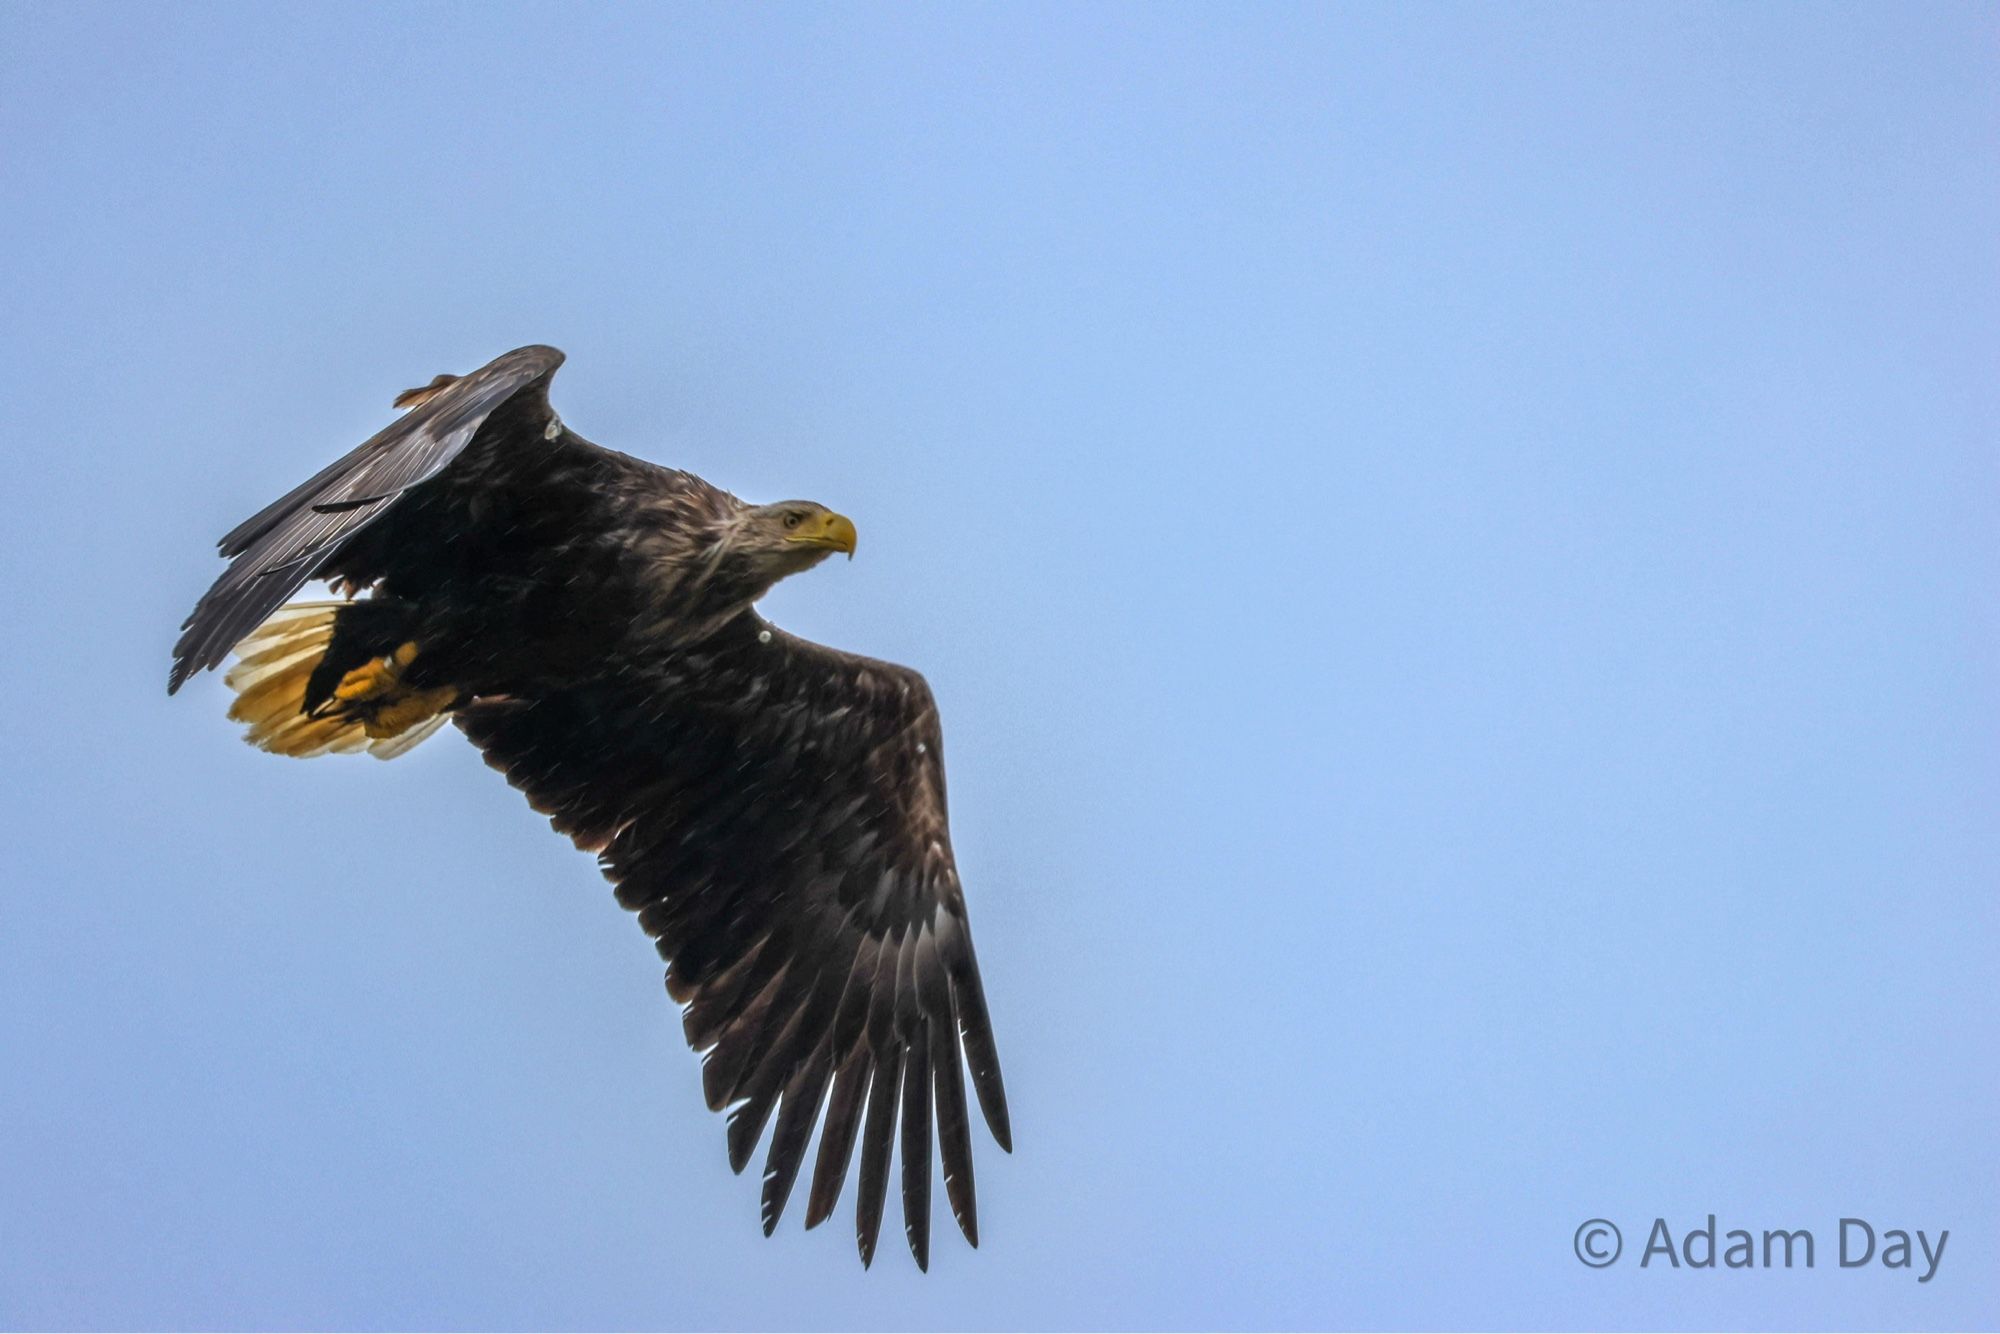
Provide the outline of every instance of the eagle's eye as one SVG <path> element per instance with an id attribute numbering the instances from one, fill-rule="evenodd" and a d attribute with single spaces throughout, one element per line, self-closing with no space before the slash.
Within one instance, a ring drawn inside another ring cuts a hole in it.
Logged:
<path id="1" fill-rule="evenodd" d="M 785 529 L 795 529 L 803 519 L 803 515 L 798 512 L 792 512 L 787 514 L 783 522 Z"/>

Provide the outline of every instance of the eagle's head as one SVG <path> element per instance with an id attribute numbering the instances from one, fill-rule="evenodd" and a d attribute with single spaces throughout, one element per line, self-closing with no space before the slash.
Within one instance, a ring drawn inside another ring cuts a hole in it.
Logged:
<path id="1" fill-rule="evenodd" d="M 728 544 L 732 554 L 747 558 L 756 569 L 774 581 L 818 564 L 834 552 L 844 552 L 852 559 L 858 537 L 852 520 L 816 502 L 795 500 L 749 508 L 737 517 Z"/>

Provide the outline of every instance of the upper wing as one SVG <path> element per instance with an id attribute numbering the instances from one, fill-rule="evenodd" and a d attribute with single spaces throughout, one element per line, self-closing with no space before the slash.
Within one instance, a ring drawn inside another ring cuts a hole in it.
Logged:
<path id="1" fill-rule="evenodd" d="M 219 544 L 221 554 L 234 561 L 194 608 L 175 647 L 168 688 L 171 694 L 193 673 L 220 664 L 232 646 L 292 595 L 346 540 L 391 509 L 401 494 L 436 475 L 459 455 L 494 411 L 525 390 L 535 395 L 530 427 L 554 421 L 546 400 L 548 381 L 565 356 L 550 346 L 529 346 L 504 354 L 477 371 L 437 388 L 406 415 L 226 535 Z"/>
<path id="2" fill-rule="evenodd" d="M 948 836 L 939 725 L 930 690 L 914 671 L 813 646 L 747 613 L 705 644 L 542 699 L 476 701 L 457 720 L 493 766 L 582 848 L 596 852 L 619 900 L 657 941 L 691 1046 L 704 1051 L 703 1079 L 710 1108 L 730 1110 L 727 1139 L 732 1167 L 741 1172 L 776 1108 L 763 1188 L 763 1226 L 772 1231 L 788 1197 L 823 1105 L 827 1110 L 805 1222 L 814 1227 L 832 1212 L 860 1134 L 857 1240 L 865 1264 L 874 1254 L 900 1109 L 904 1220 L 913 1255 L 927 1268 L 933 1110 L 949 1202 L 963 1233 L 977 1245 L 971 1150 L 960 1048 L 987 1125 L 1003 1148 L 1012 1148 L 1001 1075 Z"/>

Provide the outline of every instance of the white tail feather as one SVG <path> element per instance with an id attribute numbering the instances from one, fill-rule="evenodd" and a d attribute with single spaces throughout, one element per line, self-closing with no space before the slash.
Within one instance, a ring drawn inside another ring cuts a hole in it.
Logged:
<path id="1" fill-rule="evenodd" d="M 442 713 L 418 723 L 395 736 L 371 738 L 358 718 L 308 717 L 304 711 L 305 692 L 310 676 L 331 643 L 335 617 L 345 604 L 339 600 L 291 603 L 278 610 L 235 647 L 236 662 L 223 677 L 236 696 L 228 715 L 248 725 L 244 740 L 267 751 L 298 758 L 364 752 L 384 761 L 400 756 L 430 736 L 447 720 Z"/>

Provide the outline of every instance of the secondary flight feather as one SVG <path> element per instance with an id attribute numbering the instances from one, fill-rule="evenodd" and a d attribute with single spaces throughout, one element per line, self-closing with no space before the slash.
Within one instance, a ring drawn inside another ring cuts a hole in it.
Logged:
<path id="1" fill-rule="evenodd" d="M 363 752 L 390 759 L 453 722 L 556 829 L 596 856 L 618 899 L 656 942 L 713 1110 L 726 1111 L 729 1162 L 741 1172 L 769 1129 L 761 1206 L 765 1232 L 774 1229 L 820 1131 L 805 1213 L 808 1228 L 830 1217 L 857 1156 L 856 1239 L 864 1265 L 873 1259 L 897 1149 L 906 1237 L 919 1266 L 928 1268 L 933 1133 L 950 1210 L 968 1241 L 978 1244 L 968 1092 L 997 1143 L 1012 1148 L 1005 1094 L 948 831 L 941 733 L 933 697 L 917 672 L 799 640 L 762 619 L 753 604 L 779 580 L 856 547 L 853 522 L 814 501 L 750 505 L 694 476 L 600 448 L 567 429 L 550 408 L 547 389 L 564 354 L 538 345 L 515 350 L 462 378 L 443 375 L 397 399 L 407 414 L 222 538 L 228 568 L 193 610 L 175 647 L 168 691 L 233 655 L 231 713 L 258 747 L 291 757 Z M 329 581 L 342 599 L 291 601 L 312 580 Z"/>

